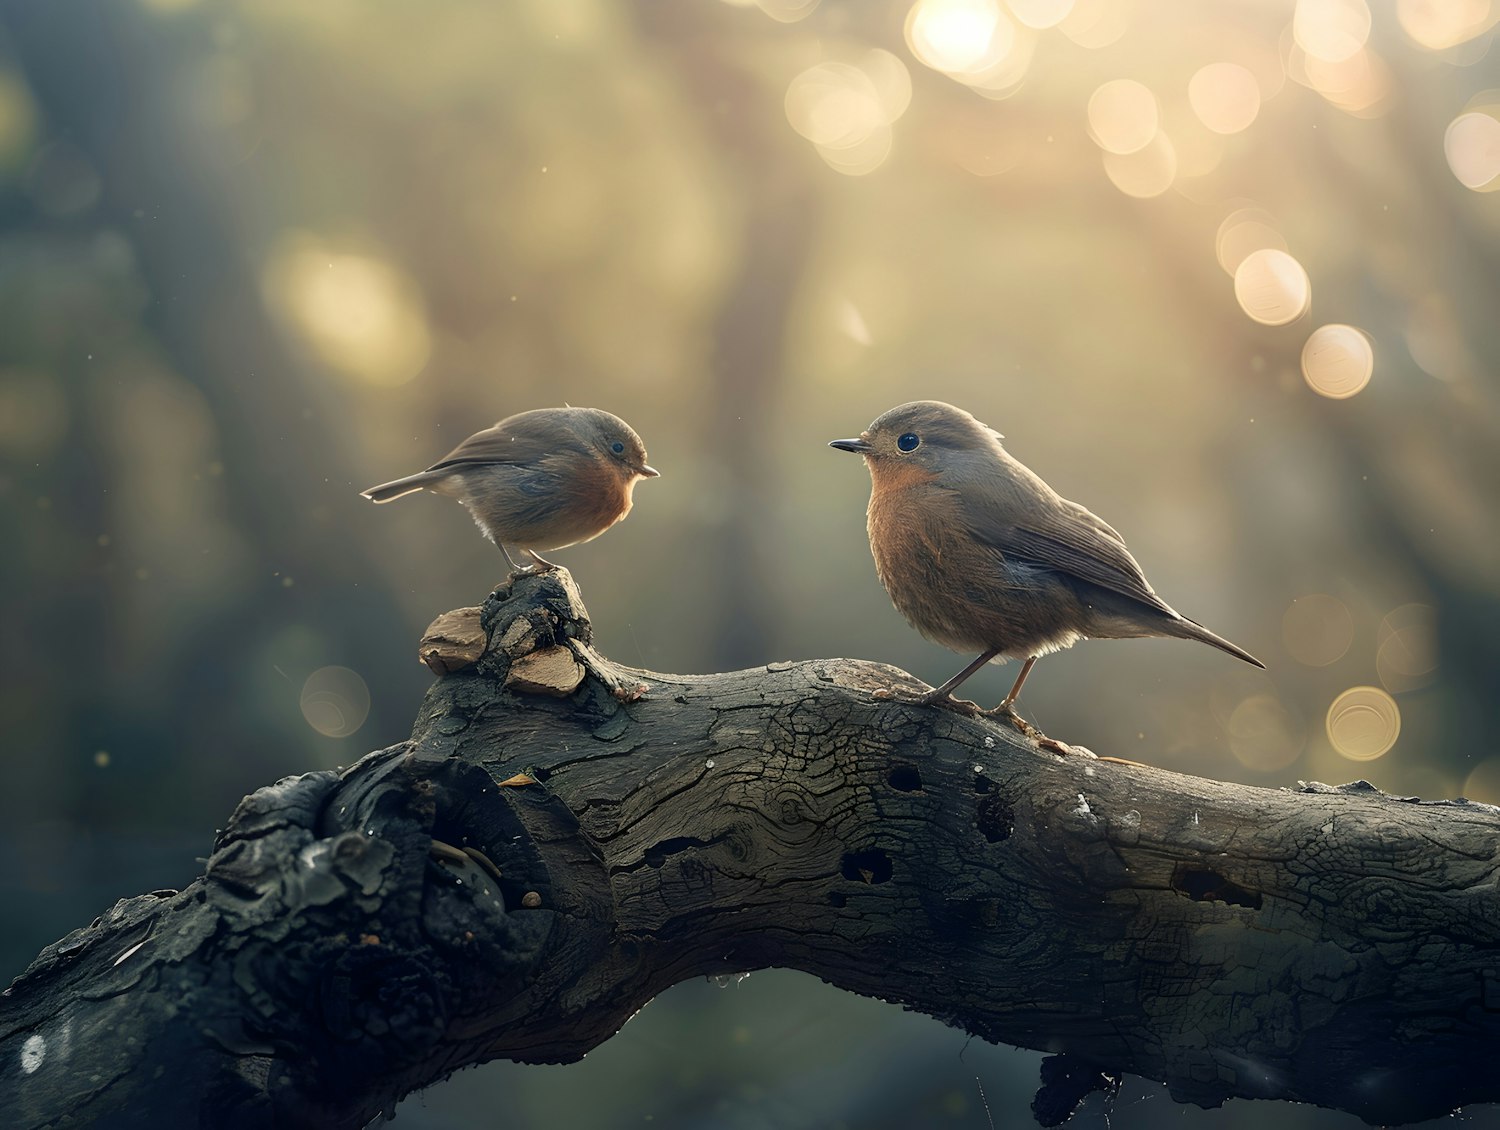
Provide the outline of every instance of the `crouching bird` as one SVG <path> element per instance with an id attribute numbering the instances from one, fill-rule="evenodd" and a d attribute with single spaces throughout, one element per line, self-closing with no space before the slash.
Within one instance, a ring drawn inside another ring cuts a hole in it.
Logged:
<path id="1" fill-rule="evenodd" d="M 455 498 L 468 509 L 481 530 L 502 552 L 513 569 L 519 568 L 506 547 L 515 547 L 530 557 L 538 571 L 557 568 L 538 553 L 592 540 L 631 512 L 634 483 L 660 474 L 646 462 L 646 450 L 639 436 L 625 421 L 608 412 L 591 408 L 559 407 L 521 412 L 467 438 L 443 459 L 423 471 L 362 491 L 362 496 L 382 504 L 421 490 Z"/>

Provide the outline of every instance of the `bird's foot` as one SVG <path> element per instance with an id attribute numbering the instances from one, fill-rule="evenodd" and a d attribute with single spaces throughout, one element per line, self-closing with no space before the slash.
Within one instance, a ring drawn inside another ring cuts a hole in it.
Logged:
<path id="1" fill-rule="evenodd" d="M 911 704 L 921 706 L 941 706 L 966 716 L 973 717 L 983 713 L 982 709 L 974 702 L 953 697 L 949 692 L 938 688 L 929 691 L 912 699 L 907 699 Z M 883 688 L 874 692 L 874 697 L 883 700 L 899 700 L 904 697 L 894 688 Z"/>
<path id="2" fill-rule="evenodd" d="M 1011 726 L 1023 735 L 1033 740 L 1039 740 L 1045 736 L 1042 732 L 1018 714 L 1010 702 L 1004 702 L 994 708 L 981 712 L 987 717 L 1005 722 Z"/>
<path id="3" fill-rule="evenodd" d="M 1011 703 L 1005 702 L 990 710 L 980 712 L 985 716 L 1006 722 L 1023 735 L 1037 744 L 1040 749 L 1063 756 L 1076 754 L 1094 758 L 1094 754 L 1083 747 L 1075 747 L 1049 737 L 1017 713 Z"/>
<path id="4" fill-rule="evenodd" d="M 1081 745 L 1072 745 L 1043 736 L 1037 739 L 1039 748 L 1063 756 L 1077 756 L 1092 760 L 1110 760 L 1112 759 L 1101 758 L 1091 750 Z"/>

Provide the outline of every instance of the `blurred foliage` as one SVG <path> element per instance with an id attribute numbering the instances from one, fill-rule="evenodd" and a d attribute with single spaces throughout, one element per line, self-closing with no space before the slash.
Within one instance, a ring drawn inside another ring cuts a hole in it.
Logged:
<path id="1" fill-rule="evenodd" d="M 427 681 L 414 642 L 433 614 L 481 599 L 502 565 L 459 509 L 427 495 L 376 511 L 357 489 L 427 465 L 466 434 L 516 410 L 566 401 L 615 410 L 642 433 L 664 478 L 643 485 L 628 523 L 561 557 L 581 581 L 605 651 L 625 662 L 685 672 L 828 654 L 879 658 L 939 682 L 964 662 L 907 630 L 878 587 L 863 536 L 864 470 L 823 445 L 904 399 L 948 398 L 1005 432 L 1013 453 L 1122 530 L 1164 598 L 1267 660 L 1265 674 L 1178 641 L 1087 643 L 1038 666 L 1021 706 L 1056 737 L 1178 770 L 1266 785 L 1364 776 L 1390 792 L 1500 800 L 1492 677 L 1500 665 L 1500 328 L 1500 80 L 1491 0 L 1263 3 L 1070 0 L 443 0 L 4 0 L 0 12 L 0 716 L 5 735 L 0 835 L 7 917 L 0 939 L 9 969 L 122 894 L 191 880 L 216 822 L 252 787 L 403 739 Z M 858 1126 L 1015 1124 L 1038 1057 L 970 1044 L 941 1026 L 780 973 L 727 992 L 684 986 L 574 1069 L 489 1067 L 402 1106 L 409 1126 L 480 1125 L 503 1090 L 521 1125 Z M 1111 1124 L 1258 1125 L 1258 1105 L 1200 1115 L 1134 1080 Z M 1288 1125 L 1352 1125 L 1350 1119 L 1287 1107 Z M 1012 674 L 989 670 L 970 686 L 998 701 Z"/>

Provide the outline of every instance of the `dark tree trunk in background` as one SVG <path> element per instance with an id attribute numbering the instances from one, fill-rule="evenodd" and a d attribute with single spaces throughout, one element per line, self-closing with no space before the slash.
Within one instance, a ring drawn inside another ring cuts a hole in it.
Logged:
<path id="1" fill-rule="evenodd" d="M 140 329 L 82 316 L 71 326 L 58 376 L 67 380 L 79 428 L 103 429 L 74 436 L 72 444 L 89 458 L 70 461 L 69 480 L 83 476 L 67 514 L 88 544 L 109 527 L 99 501 L 121 482 L 102 464 L 119 446 L 96 399 L 95 375 L 132 351 L 159 351 L 169 370 L 201 392 L 212 414 L 230 517 L 264 568 L 258 583 L 279 589 L 285 576 L 298 582 L 280 597 L 288 620 L 319 621 L 319 595 L 337 591 L 346 612 L 337 623 L 351 653 L 371 656 L 377 665 L 388 653 L 388 609 L 395 603 L 378 572 L 368 568 L 376 547 L 357 548 L 358 525 L 334 520 L 336 500 L 353 499 L 358 484 L 343 405 L 325 380 L 309 378 L 305 362 L 284 345 L 263 304 L 254 245 L 234 207 L 232 179 L 256 176 L 254 165 L 232 166 L 193 117 L 202 110 L 192 96 L 193 65 L 212 56 L 212 39 L 200 22 L 153 19 L 140 5 L 0 1 L 0 27 L 40 107 L 46 134 L 77 148 L 97 173 L 101 187 L 97 207 L 72 222 L 125 237 L 133 262 L 132 286 L 144 287 Z M 193 660 L 223 637 L 265 629 L 264 605 L 241 599 L 198 618 L 180 645 L 182 679 L 194 680 L 201 670 Z M 89 633 L 111 623 L 111 602 L 102 584 L 89 584 L 57 603 L 57 615 L 84 615 Z M 103 659 L 98 677 L 78 676 L 84 686 L 109 686 L 116 648 L 106 645 L 81 652 L 78 662 Z M 213 681 L 183 692 L 196 699 L 216 696 L 220 689 Z M 384 700 L 376 698 L 376 724 L 397 725 Z M 365 671 L 374 682 L 395 681 L 393 669 Z M 201 50 L 183 49 L 184 36 L 201 44 Z M 335 538 L 345 551 L 327 552 Z"/>
<path id="2" fill-rule="evenodd" d="M 647 1000 L 683 978 L 783 966 L 929 1013 L 986 1039 L 1049 1050 L 1037 1114 L 1050 1123 L 1123 1071 L 1165 1081 L 1177 1099 L 1211 1106 L 1235 1096 L 1298 1099 L 1397 1124 L 1500 1098 L 1500 895 L 1496 888 L 1500 812 L 1483 805 L 1402 801 L 1361 785 L 1275 791 L 1213 782 L 1085 754 L 1050 754 L 986 719 L 874 697 L 873 689 L 921 690 L 906 674 L 877 664 L 827 659 L 696 678 L 627 671 L 599 657 L 572 579 L 562 572 L 516 580 L 422 647 L 433 665 L 460 665 L 467 622 L 484 654 L 433 686 L 409 742 L 370 755 L 348 770 L 289 778 L 246 799 L 217 841 L 204 875 L 185 890 L 131 898 L 46 950 L 0 1001 L 0 1105 L 10 1125 L 357 1127 L 410 1091 L 485 1059 L 572 1062 L 615 1032 Z"/>
<path id="3" fill-rule="evenodd" d="M 774 652 L 765 639 L 766 618 L 758 612 L 776 597 L 765 579 L 783 547 L 769 534 L 780 522 L 766 502 L 776 494 L 764 488 L 780 476 L 766 428 L 786 415 L 781 400 L 797 387 L 786 367 L 786 335 L 802 294 L 802 280 L 821 229 L 823 200 L 812 179 L 813 164 L 784 162 L 784 122 L 759 111 L 766 101 L 762 76 L 747 72 L 740 56 L 727 57 L 722 48 L 739 40 L 724 33 L 723 22 L 740 14 L 660 5 L 647 0 L 634 6 L 642 33 L 668 56 L 692 106 L 699 108 L 698 131 L 729 178 L 730 205 L 738 215 L 734 270 L 714 318 L 707 401 L 711 408 L 707 438 L 723 477 L 713 485 L 722 491 L 723 535 L 713 539 L 713 561 L 704 561 L 704 573 L 717 579 L 713 601 L 719 655 L 725 665 L 739 665 Z"/>

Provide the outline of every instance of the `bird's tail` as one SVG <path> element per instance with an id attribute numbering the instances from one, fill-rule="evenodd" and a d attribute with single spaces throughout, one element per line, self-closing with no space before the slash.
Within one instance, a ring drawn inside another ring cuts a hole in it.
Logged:
<path id="1" fill-rule="evenodd" d="M 1266 665 L 1248 652 L 1197 623 L 1185 618 L 1178 618 L 1170 623 L 1163 634 L 1169 634 L 1180 638 L 1197 640 L 1213 646 L 1246 662 L 1263 669 Z"/>
<path id="2" fill-rule="evenodd" d="M 361 495 L 377 503 L 385 503 L 418 491 L 447 476 L 448 471 L 437 472 L 430 470 L 411 475 L 361 491 Z"/>

